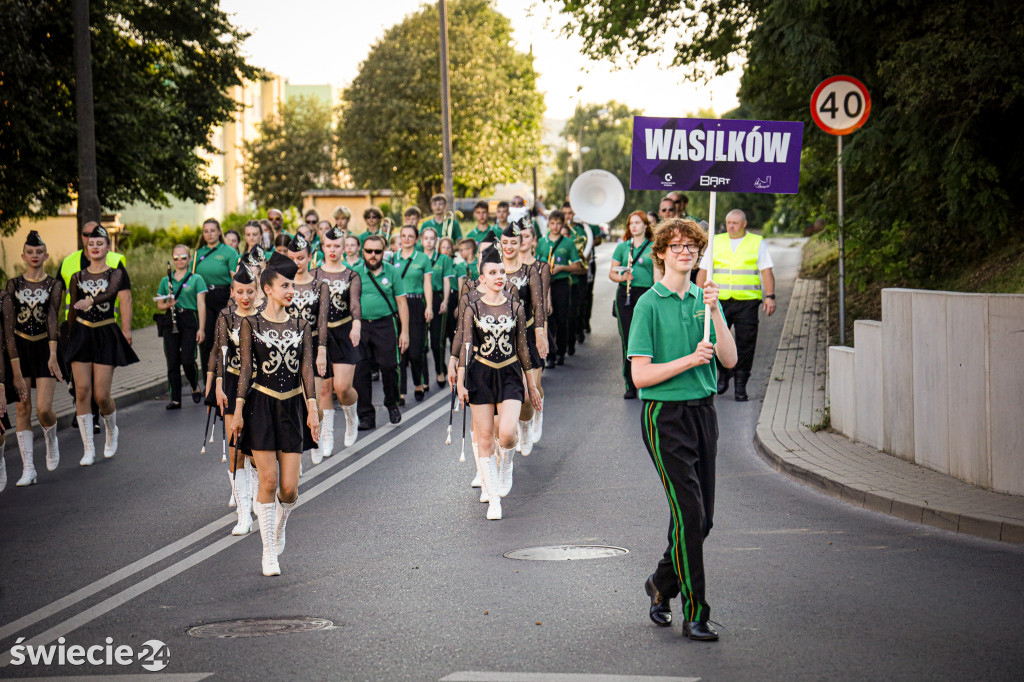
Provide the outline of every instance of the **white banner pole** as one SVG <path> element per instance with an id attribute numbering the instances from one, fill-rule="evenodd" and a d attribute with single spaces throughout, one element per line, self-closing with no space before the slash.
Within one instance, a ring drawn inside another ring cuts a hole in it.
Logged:
<path id="1" fill-rule="evenodd" d="M 716 214 L 717 193 L 713 190 L 710 194 L 709 224 L 708 233 L 708 245 L 706 251 L 709 263 L 705 282 L 712 280 L 714 271 L 713 256 L 713 245 L 715 232 Z M 710 341 L 711 319 L 711 309 L 709 305 L 705 305 L 704 330 L 704 342 Z"/>

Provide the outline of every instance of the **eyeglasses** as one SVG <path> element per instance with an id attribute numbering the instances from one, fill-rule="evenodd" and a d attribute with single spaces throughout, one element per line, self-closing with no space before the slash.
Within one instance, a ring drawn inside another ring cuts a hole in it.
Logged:
<path id="1" fill-rule="evenodd" d="M 316 225 L 318 221 L 316 219 L 312 219 L 312 220 L 307 219 L 305 222 L 306 224 L 311 225 Z"/>
<path id="2" fill-rule="evenodd" d="M 681 254 L 685 248 L 690 254 L 696 254 L 700 247 L 696 244 L 690 243 L 688 244 L 673 244 L 667 245 L 670 251 L 675 254 Z"/>
<path id="3" fill-rule="evenodd" d="M 668 208 L 661 208 L 659 209 L 659 213 L 664 214 L 674 213 L 675 209 L 671 207 L 666 207 Z"/>
<path id="4" fill-rule="evenodd" d="M 378 255 L 383 253 L 383 249 L 365 249 L 364 247 L 363 252 L 366 254 L 374 255 Z"/>
<path id="5" fill-rule="evenodd" d="M 367 215 L 369 216 L 364 216 L 364 219 L 368 221 L 371 220 L 378 220 L 382 219 L 379 216 L 375 215 Z"/>
<path id="6" fill-rule="evenodd" d="M 176 261 L 181 260 L 188 260 L 189 256 L 187 255 L 174 255 L 176 256 L 172 256 L 172 259 Z"/>

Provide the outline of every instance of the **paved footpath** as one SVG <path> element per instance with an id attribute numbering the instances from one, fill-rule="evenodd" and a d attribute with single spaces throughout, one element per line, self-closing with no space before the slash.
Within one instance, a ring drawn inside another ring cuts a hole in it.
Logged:
<path id="1" fill-rule="evenodd" d="M 1024 497 L 995 493 L 895 457 L 827 430 L 812 431 L 811 426 L 820 422 L 826 404 L 827 348 L 824 319 L 826 289 L 822 281 L 797 279 L 755 435 L 755 448 L 773 467 L 799 481 L 859 507 L 951 531 L 1024 545 Z"/>

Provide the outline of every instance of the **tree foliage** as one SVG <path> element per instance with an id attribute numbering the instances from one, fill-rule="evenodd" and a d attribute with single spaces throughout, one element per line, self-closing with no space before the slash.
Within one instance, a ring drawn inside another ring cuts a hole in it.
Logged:
<path id="1" fill-rule="evenodd" d="M 245 143 L 246 158 L 244 166 L 245 183 L 257 206 L 263 208 L 302 207 L 301 192 L 308 189 L 334 187 L 337 173 L 333 153 L 332 111 L 329 106 L 310 96 L 290 99 L 281 105 L 279 114 L 265 120 L 258 125 L 259 136 L 256 140 Z"/>
<path id="2" fill-rule="evenodd" d="M 974 3 L 967 0 L 908 0 L 898 3 L 871 0 L 831 3 L 790 0 L 724 0 L 689 3 L 649 2 L 643 15 L 615 0 L 558 1 L 569 14 L 569 30 L 582 34 L 591 54 L 612 58 L 645 53 L 657 39 L 678 39 L 675 61 L 709 64 L 718 69 L 736 55 L 747 58 L 739 97 L 750 118 L 805 121 L 800 195 L 778 198 L 776 212 L 810 219 L 818 215 L 834 217 L 836 201 L 835 138 L 818 130 L 810 118 L 809 98 L 817 83 L 841 72 L 864 81 L 872 97 L 872 116 L 864 127 L 843 140 L 848 254 L 854 279 L 926 285 L 938 275 L 967 265 L 964 254 L 983 255 L 1003 244 L 1024 201 L 1024 138 L 1017 127 L 1024 118 L 1024 63 L 1019 59 L 1024 30 L 1024 4 L 1011 0 Z M 969 250 L 951 254 L 948 246 L 954 242 Z"/>
<path id="3" fill-rule="evenodd" d="M 338 134 L 339 147 L 355 185 L 365 188 L 390 188 L 418 193 L 421 204 L 443 184 L 439 58 L 439 17 L 436 5 L 430 4 L 391 28 L 372 48 L 351 85 L 344 91 Z M 511 43 L 511 22 L 493 9 L 487 0 L 457 0 L 448 4 L 448 28 L 454 185 L 456 195 L 474 195 L 496 183 L 518 181 L 539 160 L 543 105 L 531 57 L 515 50 Z"/>
<path id="4" fill-rule="evenodd" d="M 208 175 L 202 153 L 216 153 L 209 141 L 210 129 L 228 119 L 236 107 L 227 89 L 259 76 L 259 70 L 246 64 L 239 50 L 247 35 L 232 26 L 216 0 L 93 0 L 90 5 L 98 184 L 101 206 L 112 209 L 140 200 L 155 205 L 166 205 L 168 195 L 205 203 L 215 180 Z M 0 95 L 4 113 L 0 128 L 0 230 L 11 232 L 23 215 L 51 215 L 74 198 L 78 183 L 71 0 L 5 0 L 0 17 Z"/>

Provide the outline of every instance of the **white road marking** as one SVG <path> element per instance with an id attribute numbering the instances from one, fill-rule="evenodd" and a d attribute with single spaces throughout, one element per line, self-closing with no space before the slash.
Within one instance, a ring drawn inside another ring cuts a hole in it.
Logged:
<path id="1" fill-rule="evenodd" d="M 199 682 L 211 676 L 215 673 L 193 673 L 173 674 L 149 673 L 147 674 L 95 675 L 74 675 L 54 677 L 39 677 L 23 678 L 35 682 L 66 682 L 70 681 L 79 682 Z"/>
<path id="2" fill-rule="evenodd" d="M 601 674 L 549 673 L 532 673 L 465 671 L 460 671 L 441 678 L 440 682 L 699 682 L 699 677 L 658 676 Z"/>
<path id="3" fill-rule="evenodd" d="M 106 613 L 224 550 L 249 536 L 233 536 L 229 535 L 198 551 L 194 554 L 162 570 L 146 579 L 59 623 L 24 643 L 33 646 L 49 643 Z M 305 504 L 360 470 L 428 426 L 435 423 L 435 419 L 447 413 L 447 406 L 430 414 L 411 427 L 397 432 L 385 430 L 379 433 L 396 435 L 361 459 L 311 489 L 300 493 L 298 506 Z M 86 598 L 88 594 L 71 601 L 79 593 L 92 589 L 91 595 L 118 581 L 109 579 L 115 574 L 107 577 L 55 603 L 67 601 L 63 608 Z M 209 529 L 207 535 L 234 522 L 237 515 L 230 514 L 218 522 L 212 523 L 188 537 L 202 538 L 196 534 Z M 7 666 L 11 660 L 10 650 L 0 656 L 0 668 Z M 54 605 L 49 606 L 14 622 L 25 621 Z M 416 409 L 425 409 L 434 402 L 426 402 Z M 142 564 L 150 556 L 131 565 Z M 30 622 L 36 622 L 47 616 L 40 616 Z M 62 609 L 54 609 L 47 615 L 51 615 Z M 167 555 L 166 548 L 157 552 Z M 133 573 L 145 567 L 140 565 Z M 412 411 L 402 419 L 413 415 Z M 366 438 L 364 445 L 372 441 Z M 341 460 L 337 460 L 331 464 L 335 465 Z M 100 583 L 105 581 L 104 585 L 96 587 Z M 128 573 L 117 580 L 132 574 Z"/>

